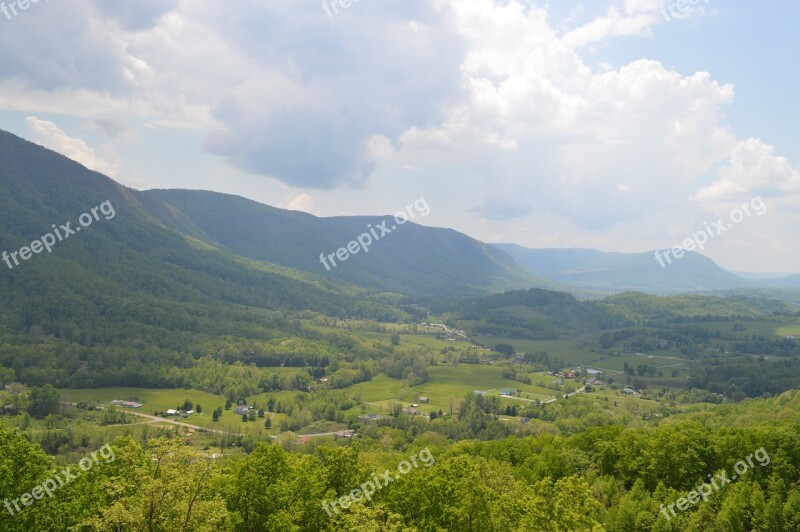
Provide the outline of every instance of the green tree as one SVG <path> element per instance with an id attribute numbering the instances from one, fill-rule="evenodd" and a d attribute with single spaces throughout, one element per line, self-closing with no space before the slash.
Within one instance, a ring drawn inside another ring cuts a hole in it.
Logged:
<path id="1" fill-rule="evenodd" d="M 56 529 L 47 527 L 45 514 L 53 511 L 41 504 L 26 508 L 19 500 L 14 505 L 14 499 L 19 497 L 25 491 L 45 480 L 52 465 L 50 460 L 39 447 L 27 441 L 24 435 L 12 429 L 8 429 L 0 425 L 0 493 L 5 500 L 0 501 L 5 507 L 0 507 L 0 530 L 13 532 L 20 531 Z M 16 505 L 21 511 L 17 511 Z"/>
<path id="2" fill-rule="evenodd" d="M 109 531 L 118 530 L 223 530 L 229 515 L 219 490 L 219 470 L 214 460 L 187 446 L 180 440 L 155 439 L 148 442 L 146 449 L 127 436 L 117 441 L 114 462 L 97 466 L 90 471 L 99 475 L 90 482 L 86 500 L 76 501 L 76 508 L 100 508 L 95 516 L 83 520 L 81 529 Z"/>
<path id="3" fill-rule="evenodd" d="M 60 394 L 51 384 L 47 384 L 42 387 L 32 387 L 30 391 L 28 411 L 33 418 L 40 419 L 44 419 L 47 415 L 58 413 L 60 405 Z"/>
<path id="4" fill-rule="evenodd" d="M 234 529 L 238 531 L 271 530 L 324 530 L 328 525 L 328 519 L 320 502 L 331 498 L 333 494 L 326 492 L 323 480 L 325 474 L 317 458 L 307 455 L 288 453 L 279 446 L 259 443 L 254 452 L 236 464 L 228 479 L 226 493 L 228 508 L 235 514 Z"/>

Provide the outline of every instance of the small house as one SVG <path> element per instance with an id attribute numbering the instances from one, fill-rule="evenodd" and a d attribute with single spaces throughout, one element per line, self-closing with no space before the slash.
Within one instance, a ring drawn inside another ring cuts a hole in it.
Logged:
<path id="1" fill-rule="evenodd" d="M 424 396 L 420 396 L 418 399 L 419 403 L 426 404 L 430 403 L 429 402 L 429 398 Z"/>
<path id="2" fill-rule="evenodd" d="M 251 409 L 252 408 L 248 405 L 239 405 L 234 408 L 234 413 L 240 415 L 248 414 Z"/>

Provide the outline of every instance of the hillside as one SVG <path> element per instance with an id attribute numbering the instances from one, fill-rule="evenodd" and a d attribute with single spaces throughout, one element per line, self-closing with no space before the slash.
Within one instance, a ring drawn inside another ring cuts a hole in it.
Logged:
<path id="1" fill-rule="evenodd" d="M 582 301 L 567 293 L 536 289 L 530 289 L 435 305 L 433 309 L 446 315 L 453 325 L 466 329 L 471 333 L 541 340 L 572 337 L 577 334 L 584 334 L 642 324 L 667 324 L 703 321 L 726 321 L 734 319 L 755 320 L 784 316 L 793 317 L 800 313 L 799 307 L 780 300 L 733 294 L 728 297 L 697 295 L 658 296 L 634 292 L 617 294 L 593 301 Z"/>
<path id="2" fill-rule="evenodd" d="M 188 230 L 242 256 L 348 282 L 362 287 L 428 298 L 471 296 L 513 289 L 537 286 L 553 288 L 557 285 L 523 270 L 505 253 L 456 231 L 449 229 L 425 227 L 410 221 L 400 226 L 389 216 L 359 216 L 320 218 L 303 212 L 283 210 L 235 196 L 205 191 L 171 190 L 153 190 L 145 193 L 175 208 L 162 214 L 161 220 L 181 230 Z M 368 231 L 368 224 L 377 228 L 383 221 L 391 232 L 371 244 L 368 253 L 358 252 L 329 270 L 320 262 L 320 254 L 334 252 Z"/>
<path id="3" fill-rule="evenodd" d="M 737 288 L 756 288 L 764 286 L 758 281 L 741 278 L 719 267 L 710 259 L 698 253 L 690 252 L 680 259 L 662 267 L 655 258 L 654 252 L 634 253 L 614 253 L 588 249 L 532 249 L 512 244 L 492 244 L 496 248 L 506 252 L 516 260 L 519 265 L 532 273 L 569 286 L 608 292 L 637 291 L 658 294 L 689 292 L 704 292 Z"/>
<path id="4" fill-rule="evenodd" d="M 148 195 L 133 191 L 60 155 L 0 131 L 0 251 L 8 253 L 10 268 L 3 264 L 0 275 L 0 364 L 13 369 L 27 382 L 50 382 L 60 385 L 123 382 L 160 384 L 171 367 L 187 367 L 186 353 L 206 353 L 234 343 L 303 335 L 302 331 L 291 327 L 279 311 L 314 311 L 333 316 L 359 315 L 384 319 L 398 319 L 404 313 L 382 302 L 387 298 L 339 282 L 240 257 L 160 223 L 154 214 L 170 209 Z M 69 221 L 71 235 L 58 242 L 26 259 L 17 251 Z M 79 217 L 94 208 L 99 217 L 82 229 L 78 223 Z"/>

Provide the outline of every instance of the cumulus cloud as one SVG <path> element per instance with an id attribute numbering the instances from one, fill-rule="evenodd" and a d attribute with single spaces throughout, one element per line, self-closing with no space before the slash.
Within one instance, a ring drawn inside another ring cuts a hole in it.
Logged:
<path id="1" fill-rule="evenodd" d="M 41 120 L 35 117 L 27 117 L 25 122 L 34 140 L 42 145 L 63 155 L 91 169 L 112 177 L 116 175 L 120 164 L 118 160 L 110 161 L 100 156 L 84 140 L 69 136 L 52 122 Z M 108 147 L 103 147 L 104 151 L 113 153 L 113 150 Z"/>
<path id="2" fill-rule="evenodd" d="M 727 164 L 718 171 L 719 178 L 691 195 L 691 200 L 701 202 L 720 200 L 740 199 L 755 194 L 785 195 L 790 194 L 795 195 L 800 193 L 800 170 L 794 168 L 785 157 L 774 155 L 774 148 L 758 139 L 752 138 L 738 143 L 734 148 Z"/>
<path id="3" fill-rule="evenodd" d="M 430 177 L 432 188 L 458 197 L 464 211 L 488 224 L 545 223 L 556 237 L 573 234 L 583 242 L 652 225 L 647 236 L 684 228 L 674 220 L 757 193 L 800 199 L 798 170 L 765 140 L 740 138 L 726 125 L 725 114 L 735 99 L 734 87 L 716 80 L 712 72 L 681 72 L 648 57 L 593 68 L 583 58 L 594 46 L 622 36 L 648 38 L 667 22 L 661 0 L 608 0 L 593 14 L 581 4 L 565 22 L 553 23 L 551 8 L 522 0 L 386 0 L 357 3 L 330 19 L 316 2 L 241 0 L 235 7 L 210 0 L 150 0 L 133 3 L 63 0 L 29 11 L 0 33 L 0 45 L 16 53 L 0 55 L 0 109 L 80 116 L 113 139 L 148 136 L 141 125 L 160 133 L 193 128 L 185 137 L 236 169 L 305 190 L 366 193 L 393 168 Z M 116 159 L 40 120 L 28 125 L 32 133 L 88 165 L 115 171 Z M 289 202 L 293 209 L 314 209 L 312 196 L 302 193 Z M 672 18 L 703 15 L 708 8 L 702 3 Z"/>
<path id="4" fill-rule="evenodd" d="M 296 210 L 314 214 L 316 211 L 316 206 L 314 198 L 306 193 L 301 193 L 288 203 L 286 208 L 290 210 Z"/>

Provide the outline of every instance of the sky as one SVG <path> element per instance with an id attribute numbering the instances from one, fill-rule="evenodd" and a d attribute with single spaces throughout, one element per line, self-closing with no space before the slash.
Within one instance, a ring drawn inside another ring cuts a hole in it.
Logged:
<path id="1" fill-rule="evenodd" d="M 701 251 L 726 269 L 755 272 L 800 272 L 800 102 L 799 36 L 800 3 L 787 0 L 618 0 L 538 2 L 523 0 L 235 0 L 139 0 L 130 3 L 101 0 L 4 0 L 0 14 L 0 127 L 65 155 L 130 187 L 204 189 L 240 195 L 263 203 L 324 216 L 395 213 L 422 196 L 431 210 L 423 225 L 450 227 L 486 242 L 516 243 L 528 247 L 583 247 L 622 252 L 648 251 L 699 240 L 698 232 L 713 232 Z"/>

